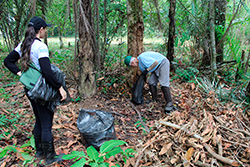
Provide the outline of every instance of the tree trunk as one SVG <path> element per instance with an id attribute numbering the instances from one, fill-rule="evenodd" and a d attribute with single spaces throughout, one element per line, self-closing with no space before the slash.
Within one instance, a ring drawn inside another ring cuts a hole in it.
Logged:
<path id="1" fill-rule="evenodd" d="M 244 73 L 246 73 L 248 69 L 250 56 L 250 49 L 248 55 L 246 62 L 245 61 L 245 66 Z"/>
<path id="2" fill-rule="evenodd" d="M 99 2 L 100 4 L 99 0 L 95 0 L 94 4 L 95 14 L 95 21 L 96 19 L 95 23 L 96 27 L 95 26 L 96 42 L 96 49 L 95 47 L 96 52 L 96 56 L 95 60 L 97 69 L 100 69 L 100 54 L 99 49 L 100 51 L 99 40 L 100 31 L 99 22 L 100 24 L 99 19 Z"/>
<path id="3" fill-rule="evenodd" d="M 156 8 L 158 21 L 159 25 L 159 30 L 162 30 L 162 24 L 161 20 L 159 7 L 158 0 L 154 0 L 154 4 Z"/>
<path id="4" fill-rule="evenodd" d="M 143 42 L 143 36 L 144 28 L 143 17 L 142 4 L 142 0 L 127 0 L 127 9 L 128 29 L 128 36 L 127 40 L 128 46 L 127 54 L 132 56 L 137 57 L 144 51 Z M 137 68 L 134 72 L 133 82 L 135 82 L 139 74 L 139 68 Z"/>
<path id="5" fill-rule="evenodd" d="M 173 69 L 172 64 L 173 59 L 174 61 L 174 52 L 175 36 L 175 12 L 176 4 L 176 0 L 170 0 L 169 17 L 170 21 L 169 26 L 169 30 L 168 47 L 168 52 L 167 57 L 170 62 L 171 66 L 171 69 Z"/>
<path id="6" fill-rule="evenodd" d="M 73 2 L 74 16 L 75 32 L 75 42 L 74 57 L 74 71 L 76 71 L 76 62 L 77 56 L 79 52 L 79 43 L 77 39 L 78 35 L 77 36 L 78 32 L 78 28 L 79 30 L 78 23 L 79 18 L 78 15 L 79 17 L 78 8 L 78 0 L 74 0 Z"/>
<path id="7" fill-rule="evenodd" d="M 48 40 L 47 39 L 48 35 L 48 31 L 46 31 L 44 38 L 44 42 L 47 46 L 48 44 Z M 43 5 L 41 11 L 42 9 L 42 18 L 46 21 L 45 15 L 45 11 L 46 9 L 44 7 Z"/>
<path id="8" fill-rule="evenodd" d="M 217 27 L 215 32 L 216 44 L 216 51 L 217 55 L 216 60 L 218 63 L 221 62 L 223 62 L 223 51 L 224 45 L 223 40 L 217 47 L 217 45 L 221 39 L 223 35 L 222 33 L 223 33 L 225 28 L 225 24 L 226 18 L 225 19 L 226 14 L 226 10 L 227 0 L 215 0 L 215 23 L 216 27 Z"/>
<path id="9" fill-rule="evenodd" d="M 62 36 L 62 31 L 59 25 L 58 28 L 59 37 L 60 47 L 59 45 L 60 49 L 62 49 L 64 45 L 63 43 Z"/>
<path id="10" fill-rule="evenodd" d="M 95 55 L 94 48 L 94 44 L 93 33 L 94 35 L 92 16 L 91 11 L 91 0 L 80 0 L 80 4 L 79 5 L 80 9 L 79 28 L 79 36 L 80 44 L 78 58 L 79 56 L 79 70 L 80 68 L 79 76 L 80 74 L 79 85 L 78 90 L 81 97 L 88 97 L 96 93 L 96 90 L 95 75 L 93 72 L 94 63 L 93 62 Z"/>
<path id="11" fill-rule="evenodd" d="M 214 21 L 214 0 L 210 0 L 210 10 L 209 14 L 210 13 L 209 17 L 210 23 L 210 33 L 211 49 L 211 77 L 213 81 L 217 81 L 217 74 L 216 57 L 216 53 L 215 38 Z"/>
<path id="12" fill-rule="evenodd" d="M 106 25 L 107 21 L 107 14 L 106 9 L 107 11 L 107 0 L 104 0 L 104 19 L 103 21 L 104 25 L 103 29 L 104 27 L 104 32 L 103 37 L 104 35 L 103 42 L 101 52 L 101 58 L 100 56 L 101 62 L 101 69 L 103 69 L 104 65 L 104 63 L 106 55 L 106 48 L 107 32 L 107 23 Z"/>
<path id="13" fill-rule="evenodd" d="M 204 12 L 205 14 L 203 19 L 204 21 L 204 27 L 208 27 L 206 29 L 206 34 L 204 36 L 203 43 L 204 51 L 202 59 L 202 63 L 201 64 L 202 66 L 206 66 L 210 65 L 211 61 L 210 52 L 209 36 L 210 38 L 209 26 L 206 26 L 210 23 L 208 22 L 209 18 L 208 15 L 209 11 L 208 8 L 209 10 L 209 5 L 208 0 L 203 0 L 203 5 L 201 6 L 204 6 Z"/>
<path id="14" fill-rule="evenodd" d="M 244 66 L 245 52 L 246 51 L 242 50 L 241 60 L 238 64 L 235 77 L 235 82 L 236 82 L 240 79 L 244 69 L 243 68 Z"/>

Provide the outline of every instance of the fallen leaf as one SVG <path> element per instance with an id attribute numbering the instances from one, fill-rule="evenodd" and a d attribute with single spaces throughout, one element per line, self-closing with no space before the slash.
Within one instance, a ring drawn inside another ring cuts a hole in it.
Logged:
<path id="1" fill-rule="evenodd" d="M 229 143 L 225 143 L 224 146 L 225 144 L 224 150 L 230 147 L 232 145 Z"/>
<path id="2" fill-rule="evenodd" d="M 186 158 L 189 162 L 190 161 L 194 151 L 194 148 L 192 147 L 190 147 L 187 152 L 186 154 Z"/>
<path id="3" fill-rule="evenodd" d="M 180 158 L 176 157 L 172 157 L 170 161 L 171 164 L 174 164 L 176 162 L 178 162 L 176 161 Z"/>
<path id="4" fill-rule="evenodd" d="M 171 148 L 172 144 L 173 143 L 164 143 L 164 144 L 159 154 L 159 155 L 163 155 L 164 154 Z"/>

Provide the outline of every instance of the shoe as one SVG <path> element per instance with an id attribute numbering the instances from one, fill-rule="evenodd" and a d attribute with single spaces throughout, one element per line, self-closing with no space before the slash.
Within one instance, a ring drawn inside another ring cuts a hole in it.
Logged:
<path id="1" fill-rule="evenodd" d="M 64 154 L 57 155 L 55 152 L 54 148 L 54 144 L 53 139 L 51 141 L 47 142 L 42 142 L 43 146 L 43 149 L 45 157 L 45 165 L 49 165 L 55 162 L 59 162 L 63 161 L 62 157 Z"/>
<path id="2" fill-rule="evenodd" d="M 164 98 L 167 104 L 165 108 L 165 112 L 168 113 L 172 111 L 174 106 L 173 105 L 172 96 L 171 98 L 170 88 L 168 87 L 163 86 L 161 87 L 164 97 Z"/>
<path id="3" fill-rule="evenodd" d="M 41 135 L 34 135 L 35 142 L 36 152 L 35 157 L 38 158 L 43 158 L 44 156 L 43 150 L 42 146 Z"/>

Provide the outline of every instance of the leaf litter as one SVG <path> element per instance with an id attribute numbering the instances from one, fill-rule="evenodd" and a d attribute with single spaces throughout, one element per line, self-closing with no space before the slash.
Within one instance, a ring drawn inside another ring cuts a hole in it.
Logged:
<path id="1" fill-rule="evenodd" d="M 159 103 L 145 103 L 141 105 L 135 105 L 130 102 L 131 95 L 129 85 L 125 82 L 99 86 L 97 94 L 83 100 L 77 101 L 73 101 L 67 105 L 59 106 L 54 117 L 53 130 L 56 152 L 68 154 L 73 151 L 82 151 L 87 152 L 77 127 L 77 119 L 80 109 L 98 109 L 113 113 L 115 120 L 115 128 L 117 139 L 122 140 L 128 143 L 123 149 L 132 148 L 137 151 L 134 158 L 130 158 L 125 164 L 119 155 L 108 160 L 110 164 L 117 163 L 121 166 L 127 167 L 150 166 L 213 166 L 249 166 L 250 162 L 250 128 L 249 115 L 248 111 L 243 113 L 244 108 L 236 106 L 232 101 L 222 105 L 212 92 L 205 94 L 193 83 L 182 83 L 177 80 L 173 80 L 171 84 L 171 91 L 176 108 L 177 109 L 169 114 L 164 113 L 164 99 L 160 89 L 158 90 Z M 11 145 L 20 146 L 30 140 L 34 124 L 34 117 L 27 98 L 24 94 L 22 85 L 18 83 L 5 88 L 5 92 L 11 92 L 8 103 L 1 96 L 1 108 L 0 113 L 10 120 L 14 120 L 12 114 L 19 116 L 14 124 L 9 123 L 7 127 L 2 127 L 1 132 L 4 136 L 0 140 L 1 148 Z M 20 166 L 23 160 L 20 155 L 20 151 L 11 155 L 13 156 L 0 159 L 2 166 Z M 71 84 L 69 91 L 73 99 L 77 99 L 77 87 Z M 145 84 L 144 93 L 145 102 L 150 100 L 150 94 L 148 86 Z M 64 161 L 60 164 L 51 166 L 69 166 L 74 163 L 71 161 Z M 34 156 L 35 151 L 29 146 L 29 150 L 33 150 L 30 154 Z M 96 82 L 108 82 L 103 78 Z M 43 163 L 36 161 L 41 167 Z M 35 166 L 33 163 L 28 166 Z M 105 86 L 105 92 L 102 91 Z"/>

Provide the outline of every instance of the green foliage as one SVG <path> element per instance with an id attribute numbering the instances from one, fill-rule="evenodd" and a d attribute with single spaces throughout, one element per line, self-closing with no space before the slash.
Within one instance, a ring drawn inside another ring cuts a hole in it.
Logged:
<path id="1" fill-rule="evenodd" d="M 136 128 L 140 128 L 141 127 L 143 131 L 143 134 L 146 135 L 147 133 L 145 129 L 145 127 L 142 123 L 141 121 L 138 121 L 136 123 L 135 122 Z M 142 117 L 143 122 L 146 123 L 146 118 Z"/>
<path id="2" fill-rule="evenodd" d="M 110 45 L 110 49 L 108 51 L 107 55 L 105 57 L 105 65 L 104 65 L 108 71 L 109 69 L 111 70 L 115 69 L 119 67 L 124 66 L 124 62 L 123 61 L 126 55 L 126 47 L 125 42 L 120 42 L 120 43 L 112 45 Z"/>
<path id="3" fill-rule="evenodd" d="M 14 112 L 10 110 L 10 113 L 7 118 L 5 115 L 1 115 L 0 118 L 0 130 L 2 133 L 0 135 L 0 140 L 6 138 L 6 136 L 9 136 L 13 130 L 13 129 L 17 129 L 15 125 L 20 123 L 19 122 L 19 121 L 22 115 L 21 115 L 18 113 L 14 113 Z M 14 137 L 16 136 L 10 136 L 10 139 Z"/>
<path id="4" fill-rule="evenodd" d="M 221 84 L 218 82 L 214 81 L 210 81 L 210 79 L 206 77 L 202 77 L 204 78 L 195 78 L 196 80 L 196 82 L 202 90 L 208 94 L 211 92 L 214 92 L 216 97 L 217 98 L 221 101 L 227 102 L 228 101 L 233 101 L 239 103 L 239 99 L 236 96 L 236 92 L 235 94 L 236 88 L 229 89 L 225 84 Z"/>
<path id="5" fill-rule="evenodd" d="M 132 149 L 127 149 L 124 151 L 120 148 L 122 147 L 117 147 L 126 144 L 126 142 L 119 140 L 110 140 L 103 143 L 103 144 L 100 148 L 100 152 L 99 152 L 92 146 L 88 147 L 87 150 L 87 156 L 83 151 L 77 152 L 79 151 L 73 151 L 71 154 L 65 155 L 61 158 L 68 160 L 72 159 L 76 162 L 70 167 L 81 167 L 85 165 L 86 164 L 88 164 L 93 167 L 109 167 L 109 163 L 105 162 L 104 161 L 104 160 L 108 160 L 109 158 L 118 154 L 122 154 L 123 158 L 123 159 L 126 163 L 126 159 L 130 159 L 128 158 L 132 157 L 132 153 L 134 153 L 134 150 Z"/>
<path id="6" fill-rule="evenodd" d="M 73 8 L 71 7 L 69 12 L 67 5 L 67 1 L 53 0 L 47 9 L 48 11 L 46 15 L 47 17 L 47 22 L 51 23 L 52 24 L 52 28 L 49 29 L 49 35 L 58 36 L 66 36 L 74 34 L 74 30 L 75 24 L 72 22 L 74 17 L 73 14 Z M 72 1 L 69 2 L 72 3 Z M 70 5 L 72 5 L 71 3 Z M 71 17 L 71 21 L 70 19 Z"/>
<path id="7" fill-rule="evenodd" d="M 30 166 L 27 164 L 33 164 L 35 159 L 34 157 L 29 154 L 29 153 L 33 151 L 28 148 L 29 147 L 35 148 L 34 137 L 32 136 L 30 140 L 26 143 L 19 147 L 14 145 L 9 145 L 3 148 L 0 148 L 0 159 L 4 157 L 9 157 L 13 156 L 13 153 L 17 155 L 22 157 L 24 160 L 22 164 L 24 166 Z"/>
<path id="8" fill-rule="evenodd" d="M 72 102 L 78 102 L 82 100 L 80 99 L 82 98 L 78 97 L 75 99 L 71 99 Z"/>
<path id="9" fill-rule="evenodd" d="M 194 82 L 195 77 L 199 72 L 199 70 L 193 67 L 188 67 L 185 69 L 184 69 L 180 67 L 176 68 L 176 72 L 175 70 L 176 75 L 171 78 L 174 79 L 179 79 L 184 82 Z"/>

